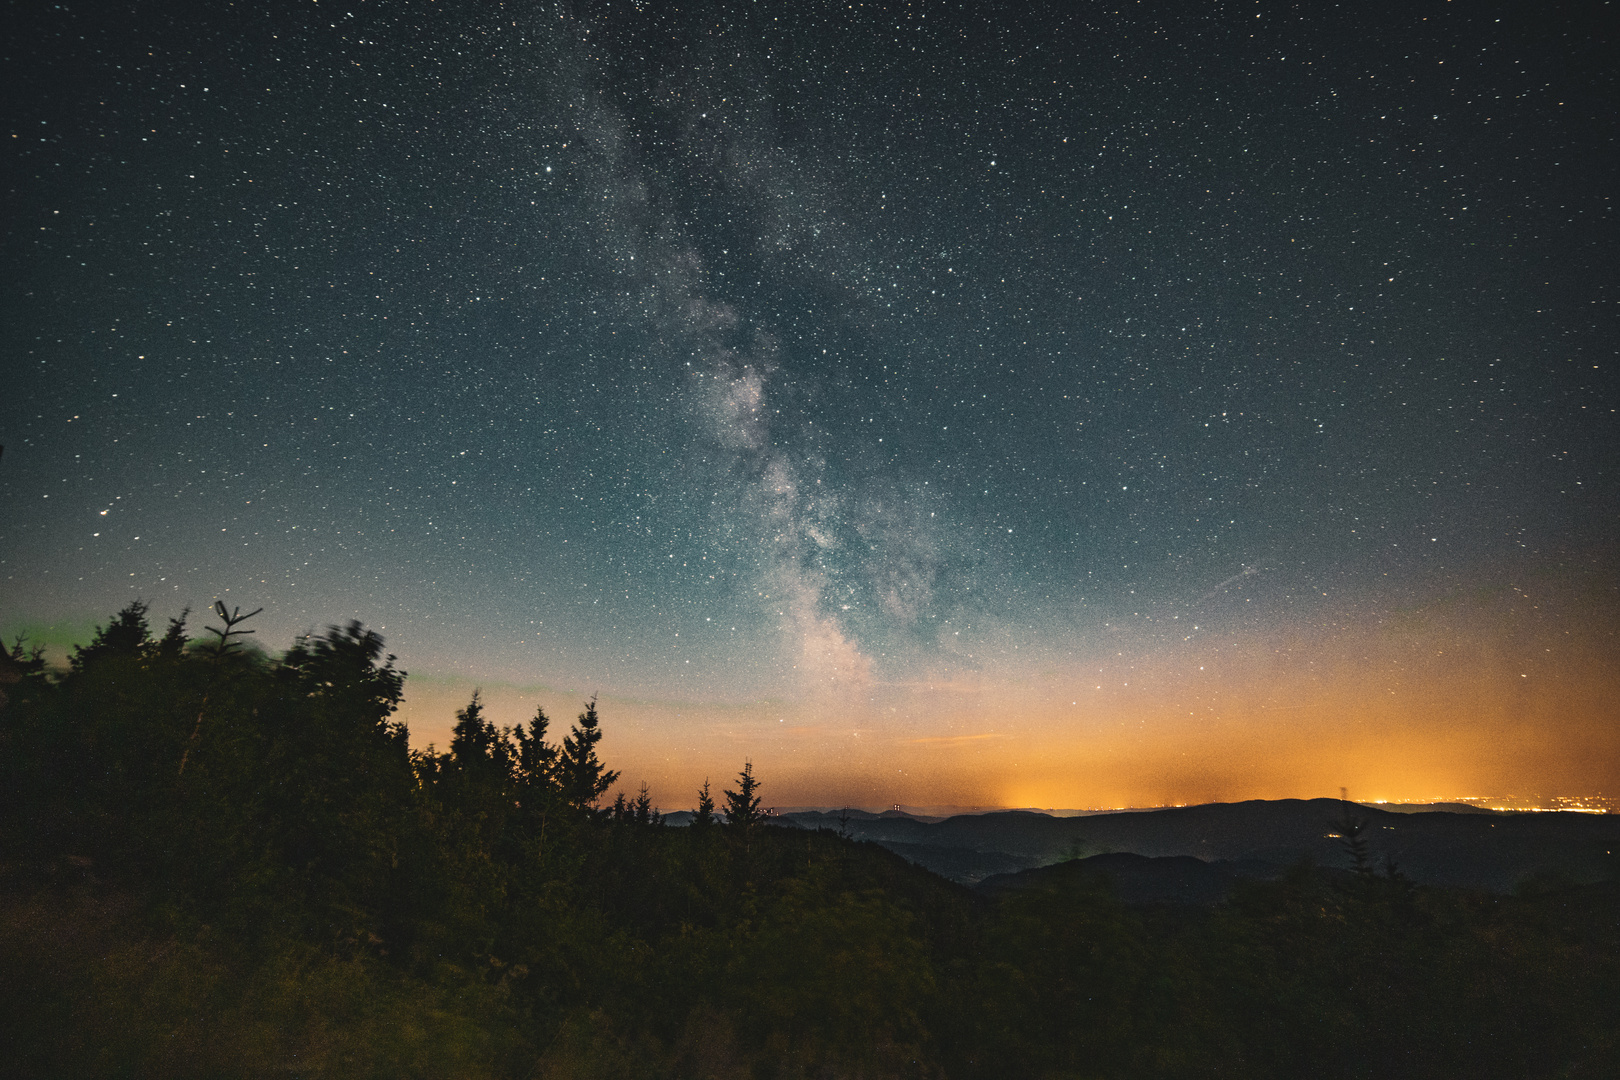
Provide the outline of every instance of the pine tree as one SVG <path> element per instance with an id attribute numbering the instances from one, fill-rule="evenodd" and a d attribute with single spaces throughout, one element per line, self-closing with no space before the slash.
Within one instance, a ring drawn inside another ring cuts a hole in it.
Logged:
<path id="1" fill-rule="evenodd" d="M 42 677 L 45 671 L 44 649 L 41 645 L 27 646 L 26 634 L 18 634 L 9 653 L 0 646 L 0 669 L 10 673 L 10 677 L 0 680 L 6 683 L 19 682 L 26 678 Z"/>
<path id="2" fill-rule="evenodd" d="M 107 628 L 98 627 L 89 646 L 75 646 L 70 662 L 72 670 L 76 673 L 81 672 L 90 664 L 105 657 L 139 658 L 150 644 L 150 632 L 146 616 L 149 606 L 141 600 L 135 600 L 119 611 Z"/>
<path id="3" fill-rule="evenodd" d="M 224 629 L 205 627 L 207 631 L 218 636 L 218 641 L 210 651 L 216 666 L 214 680 L 200 700 L 191 735 L 181 756 L 176 777 L 183 776 L 191 754 L 198 746 L 211 698 L 218 688 L 219 663 L 242 645 L 231 638 L 255 633 L 255 631 L 238 629 L 239 625 L 263 611 L 262 607 L 243 616 L 238 606 L 228 613 L 222 601 L 215 600 L 214 611 L 224 623 Z M 190 611 L 187 607 L 178 619 L 172 619 L 162 641 L 148 647 L 148 652 L 155 650 L 156 656 L 171 661 L 181 660 L 187 641 L 184 632 L 186 618 Z"/>
<path id="4" fill-rule="evenodd" d="M 551 721 L 541 706 L 530 721 L 526 730 L 521 727 L 514 728 L 511 733 L 517 745 L 516 770 L 521 789 L 532 795 L 555 787 L 559 760 L 557 747 L 546 743 L 545 738 Z"/>
<path id="5" fill-rule="evenodd" d="M 632 805 L 635 823 L 639 825 L 662 825 L 663 815 L 651 804 L 648 785 L 643 781 Z"/>
<path id="6" fill-rule="evenodd" d="M 177 618 L 171 618 L 165 634 L 157 646 L 157 655 L 164 660 L 178 660 L 182 658 L 189 641 L 185 634 L 186 622 L 190 610 L 188 606 Z"/>
<path id="7" fill-rule="evenodd" d="M 728 789 L 725 793 L 726 805 L 726 818 L 729 825 L 741 831 L 747 831 L 761 819 L 760 806 L 761 800 L 757 793 L 761 785 L 753 775 L 751 761 L 747 761 L 739 777 L 739 790 L 733 791 Z"/>
<path id="8" fill-rule="evenodd" d="M 252 634 L 257 631 L 236 629 L 240 624 L 262 612 L 262 607 L 243 615 L 238 606 L 228 612 L 222 601 L 215 600 L 214 611 L 225 625 L 224 629 L 205 627 L 208 632 L 217 635 L 219 640 L 211 647 L 210 653 L 216 661 L 223 659 L 234 650 L 241 648 L 242 643 L 231 638 Z M 351 622 L 351 631 L 358 632 L 360 628 L 359 621 Z M 332 633 L 337 633 L 339 628 L 331 627 Z M 171 636 L 175 631 L 171 624 Z M 377 638 L 380 650 L 380 638 Z"/>
<path id="9" fill-rule="evenodd" d="M 505 780 L 510 776 L 513 764 L 510 744 L 489 720 L 484 719 L 481 691 L 475 690 L 468 706 L 458 712 L 451 744 L 451 758 L 464 775 L 477 776 L 487 781 Z"/>
<path id="10" fill-rule="evenodd" d="M 715 822 L 715 804 L 711 796 L 709 780 L 706 778 L 702 787 L 699 792 L 699 801 L 691 825 L 696 828 L 707 828 Z"/>
<path id="11" fill-rule="evenodd" d="M 581 810 L 592 811 L 605 793 L 619 777 L 619 771 L 605 769 L 597 756 L 596 747 L 602 736 L 594 698 L 587 703 L 587 710 L 580 715 L 571 732 L 563 741 L 558 768 L 559 777 L 564 797 L 569 804 Z"/>

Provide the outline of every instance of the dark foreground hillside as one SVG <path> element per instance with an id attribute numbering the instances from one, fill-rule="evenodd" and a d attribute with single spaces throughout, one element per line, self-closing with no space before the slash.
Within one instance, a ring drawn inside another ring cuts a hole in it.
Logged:
<path id="1" fill-rule="evenodd" d="M 140 607 L 126 609 L 55 678 L 16 649 L 0 721 L 0 1061 L 16 1076 L 899 1077 L 1599 1077 L 1620 1075 L 1620 903 L 1614 883 L 1543 883 L 1510 896 L 1423 888 L 1362 858 L 1362 870 L 1327 874 L 1300 864 L 1270 882 L 1240 881 L 1219 904 L 1122 903 L 1098 859 L 1068 862 L 988 896 L 974 893 L 838 831 L 772 827 L 761 815 L 751 770 L 718 799 L 730 820 L 700 812 L 691 828 L 669 829 L 644 799 L 600 805 L 617 778 L 595 755 L 600 720 L 590 704 L 557 742 L 543 713 L 518 730 L 496 730 L 470 702 L 447 751 L 412 752 L 392 715 L 403 685 L 376 636 L 356 624 L 302 642 L 274 661 L 232 648 L 234 637 L 188 644 L 183 624 L 153 637 Z"/>

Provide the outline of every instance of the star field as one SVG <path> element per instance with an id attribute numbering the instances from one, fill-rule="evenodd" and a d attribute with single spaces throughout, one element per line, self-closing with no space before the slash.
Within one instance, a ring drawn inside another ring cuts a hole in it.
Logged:
<path id="1" fill-rule="evenodd" d="M 9 40 L 4 393 L 0 395 L 0 628 L 61 648 L 136 596 L 165 616 L 221 599 L 257 608 L 265 647 L 354 616 L 380 628 L 411 674 L 406 714 L 420 742 L 443 734 L 474 684 L 505 720 L 601 693 L 613 752 L 669 803 L 749 755 L 801 802 L 1062 803 L 1331 793 L 1342 782 L 1384 797 L 1466 794 L 1484 784 L 1576 795 L 1615 781 L 1615 271 L 1613 67 L 1598 19 L 1507 5 L 1182 5 L 332 4 L 270 8 L 25 5 L 27 31 Z"/>

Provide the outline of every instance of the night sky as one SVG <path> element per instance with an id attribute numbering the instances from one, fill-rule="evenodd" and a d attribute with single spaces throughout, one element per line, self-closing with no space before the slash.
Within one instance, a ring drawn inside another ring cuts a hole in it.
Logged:
<path id="1" fill-rule="evenodd" d="M 1620 795 L 1620 530 L 1616 526 L 1616 62 L 1605 5 L 1394 4 L 479 4 L 308 1 L 296 4 L 13 4 L 8 8 L 3 339 L 0 384 L 0 629 L 62 651 L 135 597 L 150 601 L 156 626 L 189 605 L 195 633 L 215 598 L 250 609 L 267 650 L 355 617 L 381 630 L 405 670 L 413 743 L 439 743 L 475 686 L 509 724 L 542 705 L 564 723 L 600 694 L 607 761 L 669 810 L 753 760 L 771 804 L 1096 806 L 1290 796 Z"/>

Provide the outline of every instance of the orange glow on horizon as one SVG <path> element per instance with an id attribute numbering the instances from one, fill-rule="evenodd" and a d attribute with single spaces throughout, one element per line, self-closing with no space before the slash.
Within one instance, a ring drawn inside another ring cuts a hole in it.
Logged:
<path id="1" fill-rule="evenodd" d="M 1429 801 L 1471 793 L 1592 795 L 1620 793 L 1620 664 L 1614 663 L 1614 633 L 1588 604 L 1565 604 L 1562 620 L 1542 617 L 1552 604 L 1544 594 L 1541 605 L 1504 607 L 1495 596 L 1310 632 L 1295 628 L 1117 648 L 1103 657 L 1082 651 L 950 678 L 872 684 L 863 700 L 677 703 L 602 696 L 603 755 L 631 791 L 644 782 L 665 809 L 687 808 L 705 777 L 719 790 L 751 759 L 771 805 L 955 805 L 1101 808 L 1338 795 L 1342 786 L 1360 800 Z M 564 735 L 586 694 L 486 684 L 490 713 L 503 723 L 520 723 L 542 702 L 553 718 L 552 738 Z M 468 682 L 408 687 L 413 743 L 447 745 L 454 712 L 471 692 Z M 1573 634 L 1571 617 L 1583 610 L 1590 618 Z"/>

